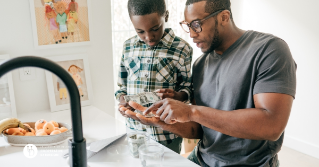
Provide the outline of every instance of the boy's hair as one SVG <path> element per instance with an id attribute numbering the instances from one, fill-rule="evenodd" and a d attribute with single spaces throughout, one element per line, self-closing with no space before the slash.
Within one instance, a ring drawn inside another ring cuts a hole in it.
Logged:
<path id="1" fill-rule="evenodd" d="M 145 15 L 154 13 L 158 13 L 160 16 L 164 16 L 164 15 L 166 11 L 166 7 L 165 0 L 129 0 L 128 3 L 128 12 L 130 17 L 136 15 Z"/>
<path id="2" fill-rule="evenodd" d="M 213 13 L 219 10 L 229 10 L 231 13 L 231 4 L 230 0 L 187 0 L 186 2 L 186 6 L 190 5 L 197 2 L 206 1 L 205 12 L 208 13 Z M 231 14 L 231 20 L 232 18 L 232 12 Z"/>

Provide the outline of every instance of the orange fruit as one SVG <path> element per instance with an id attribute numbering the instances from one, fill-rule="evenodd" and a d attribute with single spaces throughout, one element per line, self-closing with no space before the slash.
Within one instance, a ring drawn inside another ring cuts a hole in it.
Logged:
<path id="1" fill-rule="evenodd" d="M 22 132 L 15 132 L 11 135 L 21 136 L 25 136 L 24 135 Z"/>
<path id="2" fill-rule="evenodd" d="M 48 135 L 46 132 L 42 131 L 37 133 L 36 132 L 36 136 L 44 136 Z"/>
<path id="3" fill-rule="evenodd" d="M 35 134 L 31 132 L 27 132 L 23 135 L 26 136 L 35 136 Z"/>
<path id="4" fill-rule="evenodd" d="M 67 128 L 63 127 L 59 128 L 59 129 L 62 133 L 68 130 Z"/>
<path id="5" fill-rule="evenodd" d="M 49 122 L 51 123 L 55 126 L 53 127 L 59 127 L 59 124 L 56 122 L 52 120 Z"/>
<path id="6" fill-rule="evenodd" d="M 20 133 L 21 131 L 24 135 L 27 131 L 22 128 L 19 127 Z"/>
<path id="7" fill-rule="evenodd" d="M 36 135 L 39 133 L 44 132 L 44 130 L 42 129 L 38 130 L 35 132 L 35 136 Z"/>
<path id="8" fill-rule="evenodd" d="M 50 135 L 54 135 L 59 134 L 62 132 L 58 130 L 55 130 L 51 132 Z"/>
<path id="9" fill-rule="evenodd" d="M 10 129 L 6 129 L 5 132 L 6 134 L 11 135 L 16 132 L 20 132 L 20 129 L 18 128 L 8 128 Z"/>
<path id="10" fill-rule="evenodd" d="M 35 134 L 35 130 L 32 128 L 30 128 L 31 132 Z"/>
<path id="11" fill-rule="evenodd" d="M 39 119 L 41 120 L 36 121 L 35 126 L 36 129 L 42 129 L 45 123 L 47 123 L 47 121 L 43 119 Z"/>
<path id="12" fill-rule="evenodd" d="M 45 132 L 49 135 L 53 130 L 54 132 L 54 125 L 52 123 L 48 122 L 44 124 L 46 125 L 43 126 L 44 133 Z"/>

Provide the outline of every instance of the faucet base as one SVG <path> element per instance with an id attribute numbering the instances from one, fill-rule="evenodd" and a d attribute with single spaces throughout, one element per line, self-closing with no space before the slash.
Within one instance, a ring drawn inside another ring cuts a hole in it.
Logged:
<path id="1" fill-rule="evenodd" d="M 86 142 L 85 137 L 82 142 L 74 142 L 71 138 L 68 142 L 69 148 L 69 160 L 70 166 L 75 167 L 87 167 L 87 157 Z"/>

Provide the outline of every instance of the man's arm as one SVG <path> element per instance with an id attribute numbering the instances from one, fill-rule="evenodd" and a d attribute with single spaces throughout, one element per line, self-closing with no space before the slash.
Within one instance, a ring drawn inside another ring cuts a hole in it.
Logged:
<path id="1" fill-rule="evenodd" d="M 189 122 L 185 123 L 178 123 L 170 125 L 165 123 L 165 124 L 159 127 L 165 130 L 173 133 L 183 138 L 194 139 L 202 139 L 203 133 L 203 131 L 201 125 L 195 122 Z"/>
<path id="2" fill-rule="evenodd" d="M 255 108 L 243 109 L 228 111 L 219 110 L 212 108 L 192 105 L 188 106 L 175 100 L 169 99 L 165 99 L 155 104 L 146 110 L 145 114 L 153 110 L 157 110 L 156 114 L 159 115 L 161 120 L 169 124 L 177 122 L 189 122 L 191 121 L 196 122 L 208 128 L 213 129 L 224 134 L 235 137 L 256 140 L 267 140 L 276 141 L 281 135 L 287 124 L 293 101 L 293 97 L 289 95 L 276 93 L 262 93 L 254 95 Z"/>
<path id="3" fill-rule="evenodd" d="M 256 140 L 267 140 L 276 141 L 281 135 L 285 128 L 287 124 L 291 109 L 293 101 L 293 97 L 289 95 L 274 93 L 263 93 L 254 95 L 255 108 L 235 110 L 233 111 L 223 111 L 210 108 L 206 107 L 197 106 L 193 107 L 191 117 L 190 119 L 203 125 L 207 127 L 228 135 L 235 137 Z"/>
<path id="4" fill-rule="evenodd" d="M 147 118 L 140 114 L 131 111 L 131 110 L 121 106 L 120 110 L 126 114 L 129 117 L 133 119 L 141 122 L 142 124 L 147 125 L 158 127 L 163 129 L 164 130 L 171 132 L 179 136 L 184 138 L 195 139 L 201 139 L 203 135 L 203 131 L 201 125 L 195 122 L 180 123 L 172 124 L 167 124 L 159 119 L 160 118 L 156 117 Z M 142 111 L 145 111 L 147 108 L 140 105 L 134 102 L 130 101 L 129 104 L 131 106 L 135 109 Z"/>

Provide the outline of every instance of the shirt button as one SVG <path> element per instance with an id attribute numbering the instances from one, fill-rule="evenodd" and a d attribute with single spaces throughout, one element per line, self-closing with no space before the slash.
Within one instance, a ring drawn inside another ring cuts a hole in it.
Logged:
<path id="1" fill-rule="evenodd" d="M 146 79 L 148 76 L 148 74 L 145 74 Z"/>

